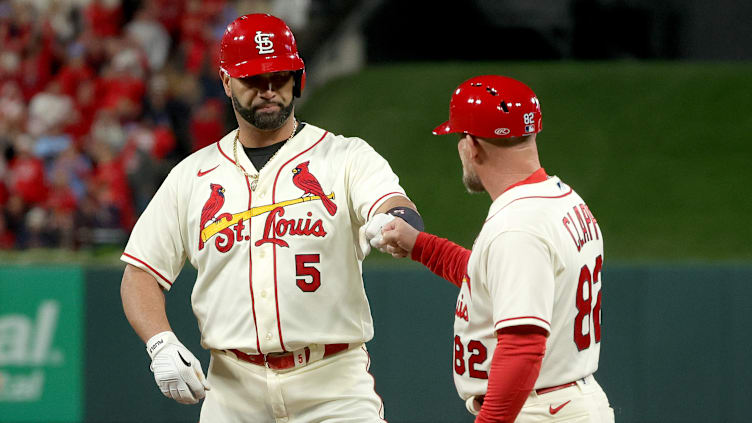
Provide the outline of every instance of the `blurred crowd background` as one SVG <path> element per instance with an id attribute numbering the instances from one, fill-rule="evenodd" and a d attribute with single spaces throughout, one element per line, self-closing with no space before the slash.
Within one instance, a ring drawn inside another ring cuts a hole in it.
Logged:
<path id="1" fill-rule="evenodd" d="M 105 244 L 120 245 L 170 168 L 183 157 L 225 135 L 228 105 L 218 77 L 219 43 L 226 26 L 237 16 L 250 11 L 267 12 L 284 18 L 296 33 L 306 30 L 313 7 L 325 8 L 325 4 L 302 0 L 280 2 L 213 0 L 163 0 L 141 1 L 113 0 L 0 1 L 0 209 L 0 249 L 21 249 L 47 247 L 74 249 Z"/>

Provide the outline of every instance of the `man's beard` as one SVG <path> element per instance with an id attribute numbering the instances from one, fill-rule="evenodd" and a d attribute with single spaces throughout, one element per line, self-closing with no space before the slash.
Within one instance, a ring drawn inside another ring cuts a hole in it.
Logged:
<path id="1" fill-rule="evenodd" d="M 293 111 L 294 105 L 294 98 L 287 107 L 278 102 L 266 102 L 256 106 L 249 107 L 245 107 L 240 104 L 236 96 L 233 93 L 232 98 L 234 107 L 238 114 L 250 124 L 259 129 L 264 130 L 276 130 L 283 126 Z M 270 104 L 274 104 L 280 107 L 280 111 L 269 113 L 261 113 L 257 110 Z"/>
<path id="2" fill-rule="evenodd" d="M 478 176 L 469 166 L 465 164 L 465 161 L 462 155 L 460 155 L 462 166 L 463 174 L 462 181 L 468 192 L 472 194 L 475 193 L 482 193 L 486 191 L 483 185 Z"/>
<path id="3" fill-rule="evenodd" d="M 464 185 L 465 185 L 466 189 L 469 193 L 482 193 L 486 191 L 484 187 L 477 174 L 467 171 L 463 171 L 463 176 L 462 180 Z"/>

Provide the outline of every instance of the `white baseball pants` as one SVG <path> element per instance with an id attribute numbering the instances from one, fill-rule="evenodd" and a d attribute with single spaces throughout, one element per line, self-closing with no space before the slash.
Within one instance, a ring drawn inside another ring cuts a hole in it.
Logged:
<path id="1" fill-rule="evenodd" d="M 614 413 L 609 404 L 606 394 L 592 375 L 576 381 L 576 385 L 541 394 L 537 394 L 534 389 L 528 397 L 514 423 L 614 423 Z M 480 412 L 480 406 L 477 401 L 471 402 L 469 398 L 467 402 L 468 411 L 476 415 Z"/>
<path id="2" fill-rule="evenodd" d="M 285 370 L 276 370 L 239 360 L 234 355 L 220 351 L 212 351 L 208 375 L 211 390 L 207 392 L 201 411 L 200 422 L 205 423 L 325 423 L 370 423 L 385 422 L 382 401 L 374 390 L 374 379 L 368 371 L 371 359 L 363 345 L 314 362 L 302 367 Z"/>
<path id="3" fill-rule="evenodd" d="M 605 393 L 592 375 L 575 382 L 577 385 L 539 395 L 532 391 L 516 420 L 517 423 L 536 423 L 541 422 L 552 423 L 556 422 L 579 423 L 614 423 L 614 413 L 609 403 Z"/>

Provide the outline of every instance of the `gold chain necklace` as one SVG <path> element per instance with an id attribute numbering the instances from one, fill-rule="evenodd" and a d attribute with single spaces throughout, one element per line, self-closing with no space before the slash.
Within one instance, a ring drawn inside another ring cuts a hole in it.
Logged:
<path id="1" fill-rule="evenodd" d="M 239 163 L 237 150 L 237 146 L 239 142 L 239 128 L 235 136 L 233 144 L 233 151 L 235 164 L 238 170 L 248 178 L 252 180 L 251 185 L 251 190 L 255 191 L 258 183 L 259 173 L 252 175 L 247 172 L 243 168 Z M 298 124 L 297 120 L 294 120 L 293 130 L 289 138 L 284 141 L 288 141 L 295 135 L 297 128 Z M 281 148 L 273 154 L 267 162 L 268 163 L 274 158 Z"/>

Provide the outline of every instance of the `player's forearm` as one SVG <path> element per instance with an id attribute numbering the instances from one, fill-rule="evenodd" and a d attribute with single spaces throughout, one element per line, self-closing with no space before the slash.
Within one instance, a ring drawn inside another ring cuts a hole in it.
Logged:
<path id="1" fill-rule="evenodd" d="M 471 251 L 460 246 L 448 240 L 422 231 L 418 236 L 411 253 L 412 259 L 421 263 L 434 273 L 460 287 L 463 279 L 467 271 L 467 265 Z"/>
<path id="2" fill-rule="evenodd" d="M 161 288 L 152 275 L 132 265 L 127 265 L 123 277 L 121 285 L 121 297 L 124 311 L 127 319 L 139 337 L 145 342 L 154 335 L 158 333 L 171 330 L 165 311 L 165 299 Z"/>

